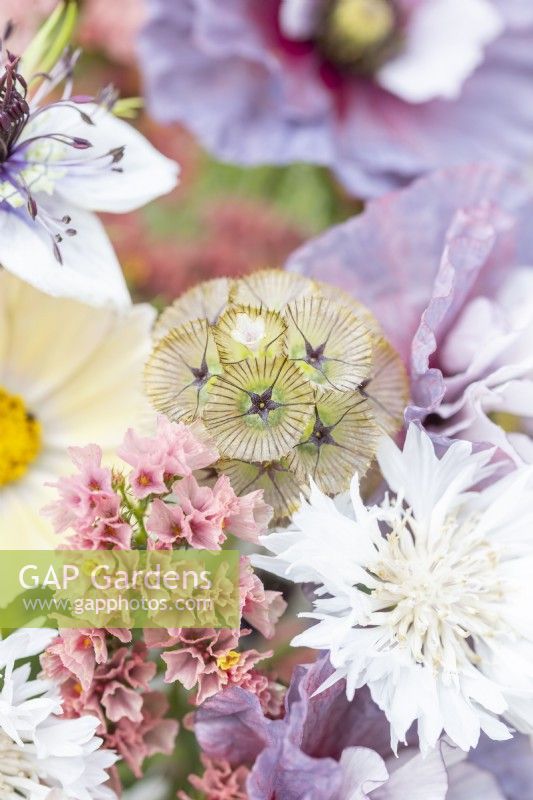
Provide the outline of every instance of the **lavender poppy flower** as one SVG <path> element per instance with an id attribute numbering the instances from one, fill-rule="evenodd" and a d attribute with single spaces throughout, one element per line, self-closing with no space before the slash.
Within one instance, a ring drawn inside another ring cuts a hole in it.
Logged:
<path id="1" fill-rule="evenodd" d="M 515 464 L 533 463 L 533 363 L 530 344 L 533 328 L 533 234 L 531 226 L 533 203 L 531 187 L 493 167 L 465 167 L 437 173 L 369 204 L 363 215 L 335 228 L 299 249 L 288 261 L 287 267 L 315 278 L 325 277 L 354 294 L 375 313 L 390 340 L 411 370 L 412 405 L 407 409 L 407 420 L 424 420 L 433 433 L 490 443 Z"/>
<path id="2" fill-rule="evenodd" d="M 333 672 L 326 656 L 312 665 L 295 669 L 286 698 L 286 713 L 283 720 L 270 720 L 264 717 L 256 697 L 237 687 L 227 690 L 205 702 L 196 713 L 194 729 L 203 752 L 208 758 L 224 760 L 235 768 L 245 764 L 250 768 L 246 788 L 249 800 L 363 800 L 367 797 L 371 800 L 459 800 L 526 800 L 532 769 L 527 739 L 521 736 L 511 742 L 486 744 L 469 760 L 445 744 L 423 759 L 417 750 L 416 739 L 395 758 L 390 750 L 388 723 L 365 689 L 359 690 L 353 702 L 347 701 L 343 682 L 338 683 L 317 694 L 317 690 Z"/>
<path id="3" fill-rule="evenodd" d="M 533 121 L 533 7 L 521 0 L 223 0 L 148 0 L 149 17 L 140 42 L 149 106 L 158 120 L 184 122 L 218 158 L 246 165 L 306 161 L 329 166 L 353 193 L 363 197 L 376 195 L 436 167 L 468 162 L 478 158 L 497 163 L 523 160 L 533 154 L 530 129 Z"/>
<path id="4" fill-rule="evenodd" d="M 176 184 L 177 166 L 158 153 L 139 133 L 111 113 L 116 97 L 113 91 L 105 90 L 97 100 L 69 95 L 72 70 L 79 54 L 65 55 L 41 81 L 34 93 L 28 94 L 29 76 L 23 76 L 24 66 L 17 57 L 0 51 L 0 262 L 5 269 L 48 294 L 82 300 L 88 304 L 124 306 L 131 302 L 119 264 L 102 226 L 92 211 L 127 212 L 171 190 Z M 64 82 L 66 86 L 62 99 L 47 103 L 46 96 Z"/>

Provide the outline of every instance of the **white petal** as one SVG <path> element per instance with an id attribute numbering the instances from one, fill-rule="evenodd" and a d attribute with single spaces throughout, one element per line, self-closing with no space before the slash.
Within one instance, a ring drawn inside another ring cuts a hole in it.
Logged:
<path id="1" fill-rule="evenodd" d="M 91 210 L 117 212 L 124 213 L 140 207 L 154 199 L 171 191 L 177 185 L 178 167 L 174 162 L 160 154 L 135 128 L 108 112 L 91 104 L 82 106 L 84 111 L 92 116 L 95 123 L 93 127 L 84 122 L 75 111 L 53 107 L 39 118 L 39 127 L 46 131 L 56 130 L 89 140 L 93 147 L 83 150 L 67 149 L 66 155 L 78 162 L 78 166 L 68 169 L 66 174 L 56 182 L 55 190 L 68 203 Z M 116 165 L 120 171 L 113 171 L 108 167 L 94 168 L 91 162 L 94 158 L 121 146 L 125 147 L 124 158 Z M 35 135 L 34 130 L 30 129 L 30 134 Z"/>
<path id="2" fill-rule="evenodd" d="M 420 4 L 419 8 L 414 12 L 407 31 L 407 41 L 401 53 L 383 66 L 378 72 L 377 81 L 386 89 L 410 103 L 423 103 L 438 97 L 453 99 L 458 97 L 464 82 L 482 61 L 485 46 L 495 39 L 503 30 L 503 21 L 492 3 L 487 0 L 432 0 Z"/>
<path id="3" fill-rule="evenodd" d="M 82 210 L 69 208 L 72 218 L 72 226 L 79 232 L 72 238 L 66 237 L 60 245 L 63 264 L 59 263 L 54 256 L 51 240 L 41 227 L 20 211 L 16 213 L 0 212 L 0 262 L 6 269 L 45 293 L 58 297 L 73 298 L 94 306 L 113 306 L 121 308 L 127 307 L 131 301 L 118 261 L 102 225 L 94 215 Z M 63 205 L 58 205 L 46 197 L 46 209 L 53 217 L 60 218 L 68 211 Z"/>

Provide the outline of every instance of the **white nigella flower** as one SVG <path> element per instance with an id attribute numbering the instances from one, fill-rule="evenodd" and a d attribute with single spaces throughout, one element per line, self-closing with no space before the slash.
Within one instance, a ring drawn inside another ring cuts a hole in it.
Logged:
<path id="1" fill-rule="evenodd" d="M 93 211 L 128 212 L 171 190 L 177 183 L 177 166 L 161 155 L 134 129 L 110 113 L 117 96 L 109 88 L 95 100 L 70 95 L 70 81 L 77 54 L 64 56 L 31 97 L 28 93 L 31 76 L 22 76 L 20 60 L 7 52 L 2 67 L 0 54 L 0 265 L 51 295 L 77 298 L 93 305 L 113 304 L 120 307 L 129 304 L 129 296 L 118 262 L 105 232 Z M 46 104 L 46 95 L 66 80 L 66 88 L 61 100 Z"/>
<path id="2" fill-rule="evenodd" d="M 114 800 L 115 794 L 105 784 L 109 777 L 106 771 L 117 761 L 116 753 L 101 748 L 102 739 L 94 735 L 100 723 L 96 717 L 85 716 L 70 720 L 60 718 L 61 704 L 56 686 L 49 680 L 30 680 L 30 666 L 28 662 L 16 667 L 15 662 L 41 653 L 57 633 L 53 630 L 21 629 L 0 642 L 1 691 L 0 696 L 0 800 L 13 800 L 18 797 L 32 800 Z"/>
<path id="3" fill-rule="evenodd" d="M 351 513 L 313 487 L 309 503 L 304 503 L 291 528 L 262 538 L 275 557 L 255 557 L 256 565 L 297 582 L 316 583 L 314 609 L 308 616 L 320 621 L 295 639 L 293 644 L 329 650 L 335 671 L 331 682 L 346 676 L 348 698 L 352 698 L 356 689 L 366 684 L 391 723 L 393 746 L 404 739 L 412 723 L 417 720 L 421 749 L 433 748 L 443 730 L 463 751 L 475 746 L 482 730 L 494 740 L 511 736 L 501 717 L 522 732 L 533 733 L 533 623 L 530 610 L 533 599 L 533 470 L 525 466 L 485 489 L 472 490 L 491 474 L 490 451 L 474 454 L 470 442 L 455 442 L 439 460 L 427 434 L 411 424 L 402 453 L 389 438 L 383 440 L 378 453 L 380 468 L 393 494 L 378 506 L 364 507 L 355 477 L 351 489 Z"/>
<path id="4" fill-rule="evenodd" d="M 52 298 L 4 271 L 0 273 L 0 531 L 3 535 L 0 548 L 12 547 L 14 535 L 20 550 L 57 546 L 58 541 L 51 524 L 40 512 L 54 495 L 45 485 L 72 471 L 67 447 L 99 442 L 107 459 L 112 457 L 121 440 L 123 430 L 142 421 L 147 408 L 142 389 L 142 371 L 151 346 L 150 331 L 156 313 L 149 305 L 137 305 L 122 313 L 112 309 L 94 308 L 72 300 Z"/>

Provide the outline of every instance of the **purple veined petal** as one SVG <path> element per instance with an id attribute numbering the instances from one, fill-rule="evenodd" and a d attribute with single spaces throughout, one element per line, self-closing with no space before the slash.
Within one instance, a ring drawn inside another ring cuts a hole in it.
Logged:
<path id="1" fill-rule="evenodd" d="M 433 372 L 428 375 L 430 358 L 437 349 L 437 342 L 445 336 L 469 294 L 478 276 L 487 263 L 500 231 L 511 228 L 510 218 L 491 207 L 481 206 L 469 212 L 458 211 L 450 227 L 440 267 L 435 278 L 432 297 L 422 315 L 420 324 L 412 342 L 412 390 L 415 406 L 407 415 L 408 422 L 418 417 L 417 404 L 423 415 L 436 409 L 445 394 L 444 380 Z"/>
<path id="2" fill-rule="evenodd" d="M 219 693 L 202 704 L 195 714 L 195 733 L 202 749 L 210 758 L 224 759 L 234 764 L 244 763 L 254 760 L 268 743 L 271 737 L 267 721 L 263 715 L 259 702 L 256 696 L 238 687 L 233 687 Z"/>
<path id="3" fill-rule="evenodd" d="M 341 787 L 341 769 L 338 763 L 329 758 L 312 758 L 304 753 L 287 739 L 281 737 L 260 754 L 247 781 L 249 800 L 271 800 L 274 796 L 286 800 L 338 800 Z"/>
<path id="4" fill-rule="evenodd" d="M 389 726 L 384 714 L 372 701 L 366 688 L 358 690 L 353 702 L 347 702 L 345 681 L 338 681 L 326 690 L 315 694 L 334 671 L 327 654 L 308 667 L 297 667 L 287 696 L 287 703 L 290 720 L 291 734 L 295 741 L 299 740 L 304 751 L 312 755 L 328 756 L 338 759 L 345 747 L 356 746 L 373 749 L 385 758 L 390 755 L 390 733 Z M 299 715 L 297 724 L 291 722 L 297 706 L 303 710 L 303 714 Z"/>
<path id="5" fill-rule="evenodd" d="M 297 250 L 288 260 L 285 268 L 315 278 L 325 280 L 346 290 L 370 308 L 379 320 L 387 336 L 408 364 L 410 360 L 411 343 L 420 322 L 420 318 L 432 295 L 434 282 L 442 259 L 448 232 L 456 212 L 492 203 L 510 214 L 525 204 L 530 191 L 519 180 L 494 167 L 474 166 L 439 172 L 419 180 L 407 189 L 389 194 L 369 203 L 364 213 L 320 235 Z M 493 258 L 488 264 L 491 273 L 478 278 L 479 291 L 490 291 L 501 283 L 502 277 L 511 267 L 517 252 L 527 249 L 523 243 L 514 241 L 514 231 L 509 231 L 495 247 Z"/>

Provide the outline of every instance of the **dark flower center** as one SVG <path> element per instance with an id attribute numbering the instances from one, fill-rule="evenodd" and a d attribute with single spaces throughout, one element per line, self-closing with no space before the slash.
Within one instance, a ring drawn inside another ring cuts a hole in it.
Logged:
<path id="1" fill-rule="evenodd" d="M 209 372 L 208 366 L 206 361 L 205 355 L 199 368 L 195 368 L 187 365 L 192 373 L 194 380 L 194 385 L 200 389 L 207 383 L 211 376 Z"/>
<path id="2" fill-rule="evenodd" d="M 316 418 L 313 430 L 306 443 L 311 443 L 318 447 L 328 444 L 331 445 L 336 445 L 337 443 L 332 435 L 335 425 L 329 426 L 324 425 L 317 412 L 316 413 Z"/>
<path id="3" fill-rule="evenodd" d="M 386 61 L 396 53 L 401 45 L 398 14 L 392 0 L 335 0 L 328 8 L 317 40 L 324 57 L 337 66 L 362 74 L 372 74 Z"/>
<path id="4" fill-rule="evenodd" d="M 29 117 L 30 110 L 26 98 L 26 83 L 21 75 L 17 71 L 19 58 L 9 54 L 7 62 L 4 69 L 4 73 L 0 79 L 0 163 L 5 162 L 9 156 L 12 148 L 20 135 Z"/>
<path id="5" fill-rule="evenodd" d="M 312 367 L 318 368 L 327 360 L 324 354 L 326 343 L 326 341 L 317 347 L 313 347 L 305 337 L 306 359 L 305 359 Z"/>
<path id="6" fill-rule="evenodd" d="M 272 400 L 272 388 L 269 388 L 261 394 L 253 392 L 249 393 L 250 401 L 250 406 L 247 412 L 248 415 L 258 415 L 264 423 L 268 420 L 268 416 L 270 412 L 280 408 L 280 404 Z"/>

